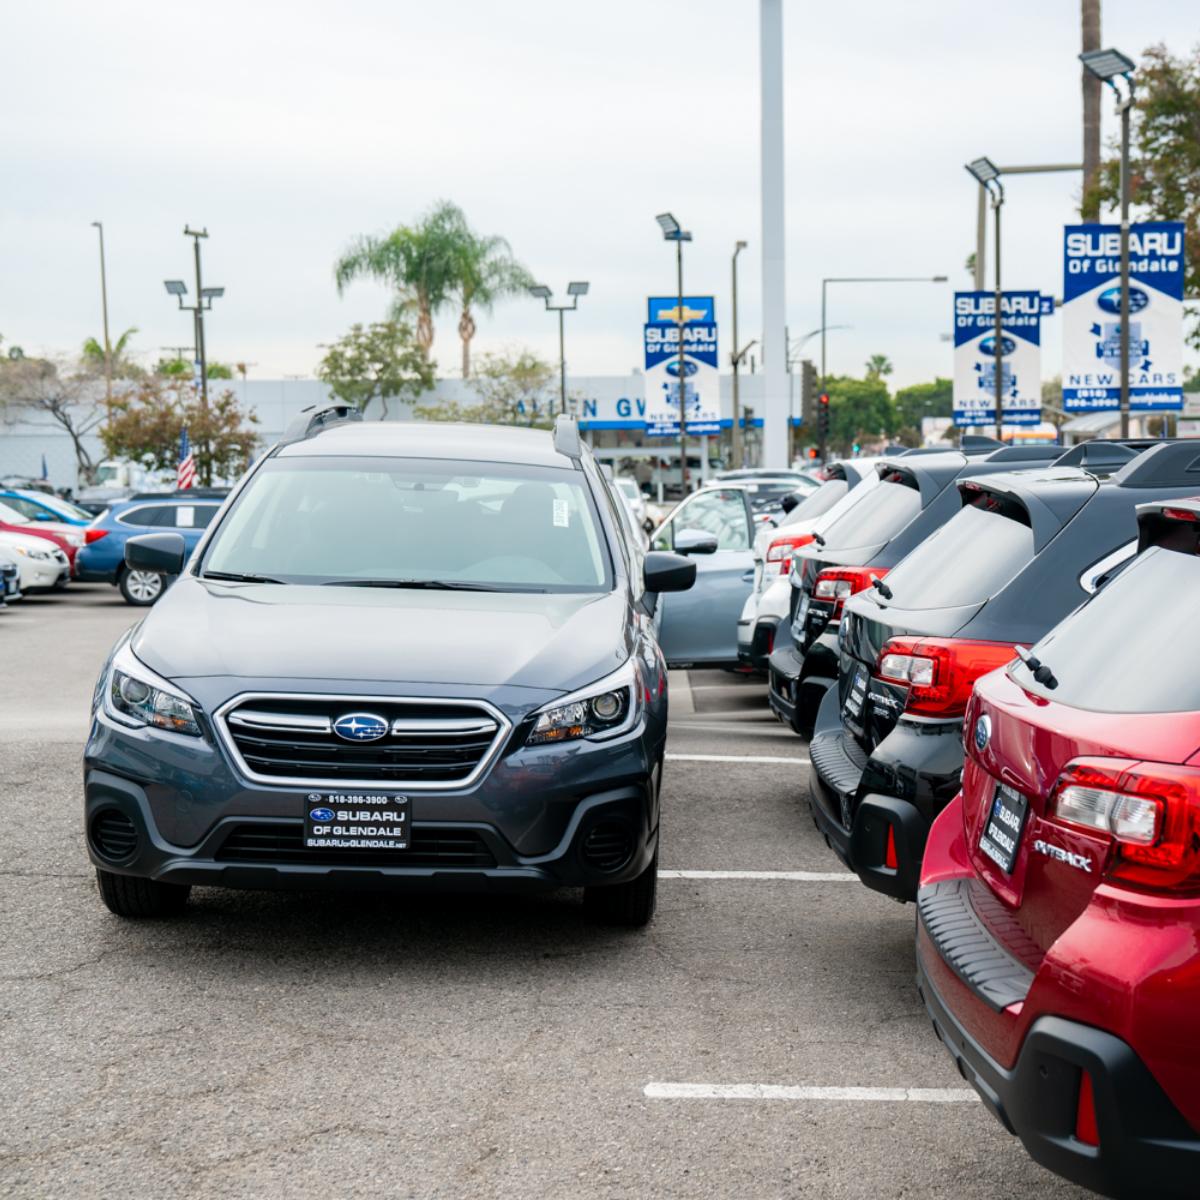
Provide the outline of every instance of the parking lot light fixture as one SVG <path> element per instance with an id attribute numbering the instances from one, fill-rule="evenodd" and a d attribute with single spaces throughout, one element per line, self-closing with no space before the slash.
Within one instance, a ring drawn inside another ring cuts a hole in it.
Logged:
<path id="1" fill-rule="evenodd" d="M 1087 71 L 1110 86 L 1117 98 L 1117 107 L 1121 125 L 1120 204 L 1120 437 L 1129 437 L 1130 403 L 1130 253 L 1129 246 L 1130 224 L 1130 115 L 1135 99 L 1134 62 L 1115 48 L 1083 52 L 1078 57 Z M 1124 89 L 1118 85 L 1117 80 L 1124 80 Z"/>
<path id="2" fill-rule="evenodd" d="M 187 291 L 186 284 L 180 280 L 165 280 L 164 286 L 168 294 L 178 297 L 186 295 Z"/>
<path id="3" fill-rule="evenodd" d="M 571 298 L 570 304 L 552 304 L 553 292 L 548 286 L 539 284 L 530 286 L 528 290 L 533 296 L 543 299 L 547 311 L 556 312 L 558 316 L 560 352 L 560 413 L 565 414 L 567 410 L 565 358 L 565 341 L 564 312 L 577 310 L 579 297 L 588 294 L 589 284 L 585 281 L 571 281 L 567 287 L 567 293 Z"/>
<path id="4" fill-rule="evenodd" d="M 686 444 L 686 410 L 685 331 L 682 249 L 682 244 L 692 240 L 692 234 L 684 230 L 671 213 L 663 213 L 655 217 L 662 231 L 664 239 L 676 243 L 677 273 L 677 305 L 676 312 L 678 327 L 678 378 L 679 430 L 681 466 L 681 490 L 683 495 L 688 494 L 688 478 Z"/>

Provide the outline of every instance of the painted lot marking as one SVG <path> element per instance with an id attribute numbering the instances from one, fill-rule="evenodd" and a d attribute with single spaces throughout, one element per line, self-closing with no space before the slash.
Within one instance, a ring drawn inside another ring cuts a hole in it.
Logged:
<path id="1" fill-rule="evenodd" d="M 759 1100 L 825 1102 L 851 1102 L 974 1103 L 980 1101 L 977 1092 L 968 1088 L 931 1088 L 825 1087 L 754 1084 L 716 1084 L 653 1082 L 646 1085 L 642 1092 L 649 1099 Z"/>
<path id="2" fill-rule="evenodd" d="M 658 879 L 725 880 L 780 880 L 798 882 L 858 882 L 857 874 L 846 872 L 776 871 L 764 870 L 673 870 L 659 869 Z"/>
<path id="3" fill-rule="evenodd" d="M 810 759 L 806 757 L 794 756 L 697 754 L 667 752 L 664 757 L 668 761 L 693 762 L 716 762 L 801 765 L 810 764 Z"/>

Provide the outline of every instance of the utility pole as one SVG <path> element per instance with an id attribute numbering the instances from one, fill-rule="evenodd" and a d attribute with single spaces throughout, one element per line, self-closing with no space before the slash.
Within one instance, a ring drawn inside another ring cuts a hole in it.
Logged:
<path id="1" fill-rule="evenodd" d="M 202 284 L 200 240 L 208 237 L 206 228 L 198 231 L 185 226 L 184 235 L 194 238 L 194 252 L 197 302 L 194 311 L 196 352 L 199 358 L 200 374 L 200 391 L 202 411 L 207 415 L 208 404 L 207 371 L 203 318 L 203 301 L 204 293 Z"/>
<path id="2" fill-rule="evenodd" d="M 687 459 L 686 414 L 685 396 L 686 392 L 685 325 L 682 248 L 684 239 L 676 238 L 677 260 L 677 309 L 678 331 L 678 365 L 679 433 L 681 461 L 681 479 L 682 495 L 687 496 L 689 489 L 689 481 Z"/>
<path id="3" fill-rule="evenodd" d="M 1083 118 L 1082 143 L 1083 173 L 1083 203 L 1081 207 L 1081 219 L 1086 222 L 1099 221 L 1099 201 L 1088 202 L 1088 193 L 1095 183 L 1100 166 L 1101 136 L 1101 109 L 1102 81 L 1086 68 L 1081 67 L 1081 78 Z M 1100 0 L 1081 0 L 1081 48 L 1084 53 L 1098 51 L 1101 46 L 1101 21 Z"/>
<path id="4" fill-rule="evenodd" d="M 92 225 L 98 229 L 99 235 L 100 267 L 102 294 L 103 329 L 104 345 L 104 359 L 106 386 L 106 405 L 109 410 L 113 402 L 112 383 L 112 356 L 108 315 L 104 235 L 102 222 L 93 220 Z"/>
<path id="5" fill-rule="evenodd" d="M 1128 91 L 1124 97 L 1119 97 L 1119 109 L 1121 128 L 1120 200 L 1120 279 L 1121 287 L 1120 310 L 1120 437 L 1129 438 L 1130 408 L 1130 268 L 1130 116 L 1134 101 L 1132 77 L 1127 77 Z"/>
<path id="6" fill-rule="evenodd" d="M 1004 194 L 999 180 L 994 180 L 997 190 L 993 195 L 995 250 L 995 286 L 994 355 L 995 430 L 997 440 L 1003 441 L 1003 415 L 1002 411 L 1003 389 L 1002 360 L 1003 352 L 1002 346 L 1003 338 L 1001 262 L 1001 216 Z"/>
<path id="7" fill-rule="evenodd" d="M 732 258 L 732 338 L 733 348 L 731 352 L 732 370 L 732 415 L 731 466 L 736 469 L 742 468 L 743 462 L 740 399 L 739 388 L 739 370 L 742 354 L 739 344 L 738 321 L 738 275 L 737 266 L 738 254 L 748 246 L 745 241 L 740 240 L 735 243 L 735 248 Z"/>

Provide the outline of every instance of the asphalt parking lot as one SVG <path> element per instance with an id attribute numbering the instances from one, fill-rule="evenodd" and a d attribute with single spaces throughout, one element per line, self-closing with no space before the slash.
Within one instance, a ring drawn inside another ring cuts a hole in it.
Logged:
<path id="1" fill-rule="evenodd" d="M 0 1134 L 0 1194 L 17 1196 L 790 1197 L 1067 1197 L 1084 1195 L 1038 1169 L 975 1100 L 932 1035 L 913 986 L 913 912 L 851 883 L 816 834 L 804 804 L 806 745 L 770 718 L 761 681 L 694 671 L 673 686 L 658 918 L 648 932 L 624 933 L 585 924 L 577 893 L 528 900 L 432 899 L 197 891 L 184 918 L 162 923 L 124 923 L 101 907 L 82 843 L 79 764 L 93 679 L 116 633 L 138 618 L 113 589 L 99 586 L 17 604 L 0 613 L 0 802 L 5 832 L 0 862 L 2 966 L 0 1068 L 6 1115 Z"/>

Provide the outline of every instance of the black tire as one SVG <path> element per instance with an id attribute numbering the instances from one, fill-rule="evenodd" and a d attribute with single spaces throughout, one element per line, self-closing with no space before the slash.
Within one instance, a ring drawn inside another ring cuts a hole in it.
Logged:
<path id="1" fill-rule="evenodd" d="M 174 916 L 183 911 L 190 892 L 190 886 L 160 882 L 148 879 L 118 874 L 97 867 L 96 874 L 101 898 L 112 913 L 125 918 L 148 918 Z"/>
<path id="2" fill-rule="evenodd" d="M 153 605 L 161 596 L 166 586 L 166 578 L 156 573 L 132 570 L 126 566 L 121 572 L 118 582 L 119 588 L 126 602 L 132 606 L 145 607 Z M 158 581 L 156 588 L 153 583 L 154 579 Z"/>
<path id="3" fill-rule="evenodd" d="M 658 852 L 656 848 L 653 858 L 644 871 L 632 880 L 614 885 L 585 887 L 583 900 L 585 913 L 592 919 L 600 923 L 631 928 L 641 928 L 647 926 L 654 916 L 656 905 L 658 866 Z"/>

